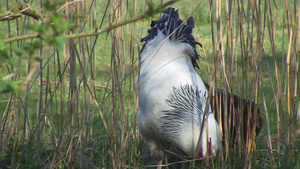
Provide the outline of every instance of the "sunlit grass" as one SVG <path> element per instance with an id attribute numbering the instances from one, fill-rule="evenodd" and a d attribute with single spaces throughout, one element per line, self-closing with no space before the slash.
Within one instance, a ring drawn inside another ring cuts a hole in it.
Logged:
<path id="1" fill-rule="evenodd" d="M 141 167 L 155 164 L 151 157 L 147 146 L 138 132 L 134 119 L 137 106 L 137 100 L 134 94 L 138 63 L 138 51 L 142 46 L 140 39 L 146 35 L 151 21 L 160 17 L 159 13 L 153 16 L 99 35 L 95 47 L 95 51 L 91 50 L 95 37 L 89 37 L 80 39 L 76 47 L 83 66 L 88 72 L 83 73 L 77 60 L 75 73 L 76 86 L 83 78 L 83 74 L 87 77 L 74 91 L 70 91 L 70 78 L 72 71 L 67 63 L 70 56 L 68 52 L 68 43 L 60 47 L 42 72 L 42 93 L 39 92 L 39 71 L 35 72 L 29 82 L 32 88 L 28 94 L 28 101 L 23 103 L 28 90 L 22 90 L 12 95 L 12 102 L 8 104 L 11 93 L 0 94 L 1 129 L 0 168 L 11 168 L 13 163 L 15 168 L 38 168 L 42 167 L 63 168 L 71 167 L 78 168 L 108 168 Z M 232 31 L 234 42 L 237 69 L 230 67 L 230 55 L 226 61 L 227 66 L 225 70 L 228 76 L 231 68 L 234 70 L 229 82 L 233 92 L 245 98 L 249 98 L 256 82 L 255 76 L 256 70 L 251 58 L 251 49 L 258 49 L 263 51 L 257 64 L 263 85 L 263 90 L 258 89 L 258 103 L 264 120 L 263 101 L 265 101 L 267 106 L 271 139 L 272 139 L 274 165 L 278 167 L 299 167 L 299 135 L 294 134 L 291 127 L 289 132 L 296 137 L 288 149 L 283 141 L 287 133 L 280 133 L 281 140 L 277 140 L 277 126 L 276 111 L 270 79 L 277 95 L 282 94 L 282 106 L 280 112 L 287 115 L 286 74 L 286 57 L 288 49 L 288 28 L 294 24 L 290 21 L 287 23 L 283 1 L 277 1 L 277 8 L 271 3 L 275 20 L 275 40 L 276 56 L 273 56 L 268 27 L 264 28 L 263 48 L 257 45 L 256 23 L 251 21 L 250 32 L 250 37 L 247 34 L 247 26 L 244 19 L 243 24 L 245 43 L 249 43 L 247 37 L 253 39 L 252 47 L 246 49 L 249 53 L 248 61 L 247 84 L 243 80 L 242 68 L 245 63 L 245 59 L 241 57 L 241 47 L 240 34 L 236 32 L 241 28 L 235 22 L 238 17 L 237 8 L 238 1 L 234 1 Z M 207 82 L 211 81 L 215 54 L 213 50 L 212 33 L 217 40 L 217 26 L 215 4 L 212 12 L 214 33 L 211 26 L 208 1 L 203 1 L 200 5 L 195 1 L 181 1 L 174 4 L 174 8 L 179 9 L 180 17 L 184 20 L 193 15 L 195 22 L 194 37 L 202 44 L 204 48 L 196 47 L 202 57 L 199 61 L 200 69 L 197 70 L 202 78 Z M 98 27 L 105 13 L 103 26 L 130 18 L 135 10 L 137 15 L 143 13 L 147 4 L 143 1 L 115 1 L 110 3 L 107 14 L 105 12 L 106 1 L 96 1 L 90 13 L 87 12 L 91 1 L 86 0 L 81 5 L 85 4 L 85 10 L 77 11 L 76 15 L 86 19 L 87 24 L 82 31 L 90 31 Z M 25 81 L 28 74 L 26 70 L 27 62 L 29 57 L 39 57 L 40 50 L 36 50 L 32 55 L 19 57 L 13 54 L 10 62 L 0 65 L 0 79 L 14 72 L 20 77 L 14 80 Z M 271 167 L 268 151 L 266 125 L 264 121 L 261 132 L 255 139 L 256 147 L 252 153 L 252 167 L 257 168 Z M 230 149 L 229 159 L 224 164 L 229 168 L 242 168 L 246 162 L 245 155 L 237 149 Z M 10 22 L 10 36 L 17 36 L 17 22 L 20 29 L 27 30 L 27 34 L 33 32 L 26 28 L 28 18 L 22 17 Z M 227 20 L 225 2 L 222 2 L 221 12 L 224 52 L 226 48 L 227 27 L 223 28 Z M 42 55 L 43 66 L 56 47 L 43 44 Z M 291 112 L 291 120 L 285 116 L 283 120 L 285 125 L 282 129 L 286 129 L 296 124 L 296 112 Z M 225 89 L 220 62 L 216 73 L 217 87 Z M 9 34 L 7 21 L 1 22 L 0 29 L 1 40 L 6 38 Z M 281 86 L 279 94 L 276 90 L 276 81 L 274 60 L 276 60 L 279 72 Z M 217 169 L 225 162 L 219 159 L 226 154 L 224 150 L 219 157 L 215 158 Z M 299 93 L 293 100 L 292 110 L 295 111 L 299 100 Z M 242 15 L 248 15 L 248 0 L 243 3 L 244 10 Z M 291 70 L 290 77 L 290 84 L 291 90 L 295 80 Z M 42 99 L 41 104 L 43 108 L 38 113 L 39 94 Z M 32 4 L 34 9 L 39 9 L 39 0 Z M 32 70 L 34 65 L 41 62 L 34 60 L 30 60 Z M 115 13 L 118 6 L 122 8 L 122 14 Z M 294 9 L 294 2 L 289 2 L 290 11 Z M 11 42 L 11 48 L 17 48 L 17 42 Z M 30 18 L 29 23 L 34 25 L 38 22 Z M 32 41 L 26 40 L 19 43 L 19 46 Z M 158 5 L 162 1 L 156 0 L 152 3 Z M 91 53 L 95 56 L 88 62 Z M 276 152 L 277 146 L 281 147 L 280 152 Z M 291 161 L 285 161 L 290 154 Z M 6 6 L 5 2 L 0 2 L 1 6 Z M 19 65 L 22 71 L 16 72 Z M 38 120 L 39 113 L 44 117 Z M 292 47 L 299 49 L 299 44 Z M 265 9 L 262 2 L 261 11 Z M 4 113 L 8 106 L 10 111 Z M 265 100 L 260 96 L 263 92 Z M 270 72 L 266 70 L 268 64 Z M 79 19 L 79 24 L 84 21 Z M 64 77 L 59 81 L 60 76 Z"/>

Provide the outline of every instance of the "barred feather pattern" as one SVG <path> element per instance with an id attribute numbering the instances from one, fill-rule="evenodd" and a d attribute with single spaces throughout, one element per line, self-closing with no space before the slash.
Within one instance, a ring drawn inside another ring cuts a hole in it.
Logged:
<path id="1" fill-rule="evenodd" d="M 203 117 L 206 100 L 206 93 L 201 93 L 201 91 L 198 91 L 196 87 L 189 84 L 179 86 L 178 88 L 173 87 L 170 95 L 166 100 L 168 104 L 172 109 L 164 111 L 165 115 L 160 118 L 161 128 L 170 138 L 178 138 L 182 134 L 182 130 L 188 129 L 188 126 L 195 125 L 201 127 Z"/>

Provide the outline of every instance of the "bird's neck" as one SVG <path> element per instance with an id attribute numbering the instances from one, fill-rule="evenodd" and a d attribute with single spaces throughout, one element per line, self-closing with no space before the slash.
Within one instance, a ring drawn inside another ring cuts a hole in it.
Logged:
<path id="1" fill-rule="evenodd" d="M 145 48 L 141 54 L 141 67 L 140 71 L 141 73 L 148 72 L 149 74 L 149 71 L 156 72 L 166 66 L 186 68 L 193 68 L 190 56 L 194 52 L 192 48 L 189 44 L 169 40 L 165 35 L 161 34 L 158 36 L 146 45 Z"/>

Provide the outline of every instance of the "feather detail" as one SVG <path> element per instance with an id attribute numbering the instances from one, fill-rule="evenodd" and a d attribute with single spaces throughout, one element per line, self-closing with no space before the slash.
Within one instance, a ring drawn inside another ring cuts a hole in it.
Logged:
<path id="1" fill-rule="evenodd" d="M 160 32 L 161 32 L 172 41 L 177 41 L 181 43 L 186 43 L 192 46 L 194 51 L 194 54 L 190 55 L 192 62 L 194 68 L 199 68 L 197 61 L 199 59 L 199 55 L 197 51 L 196 50 L 196 45 L 203 46 L 198 42 L 196 41 L 192 35 L 192 31 L 194 27 L 194 22 L 193 17 L 189 17 L 187 20 L 187 24 L 185 25 L 183 21 L 179 18 L 178 10 L 176 10 L 173 8 L 168 8 L 160 19 L 155 21 L 152 21 L 150 25 L 151 27 L 148 31 L 148 36 L 145 37 L 141 39 L 141 42 L 147 42 L 142 46 L 142 51 L 148 44 L 152 40 L 157 37 Z"/>
<path id="2" fill-rule="evenodd" d="M 204 113 L 205 103 L 207 98 L 205 93 L 198 91 L 196 87 L 189 84 L 185 84 L 187 85 L 182 85 L 178 87 L 173 87 L 169 96 L 166 100 L 171 109 L 163 111 L 164 115 L 159 119 L 161 129 L 166 135 L 170 141 L 174 143 L 184 151 L 190 155 L 195 155 L 197 147 L 202 122 Z"/>

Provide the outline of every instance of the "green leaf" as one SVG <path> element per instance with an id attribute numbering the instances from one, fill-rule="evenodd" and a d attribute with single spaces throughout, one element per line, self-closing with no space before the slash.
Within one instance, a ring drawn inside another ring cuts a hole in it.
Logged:
<path id="1" fill-rule="evenodd" d="M 7 80 L 3 81 L 1 78 L 0 83 L 0 94 L 2 94 L 10 92 L 18 93 L 21 92 L 20 88 L 21 90 L 20 85 L 24 82 L 20 81 L 13 81 Z"/>
<path id="2" fill-rule="evenodd" d="M 9 47 L 8 45 L 3 43 L 3 41 L 0 41 L 0 67 L 1 67 L 3 63 L 10 63 L 11 59 L 9 56 Z"/>

